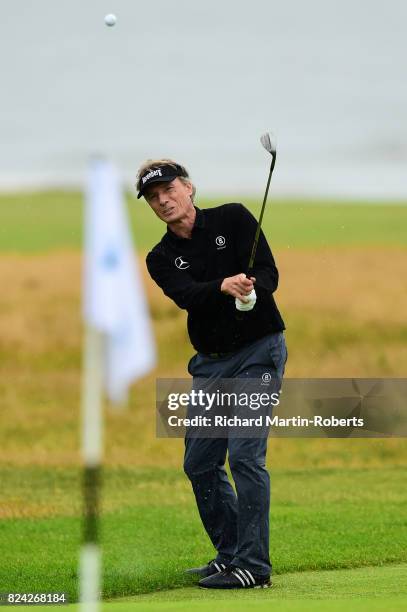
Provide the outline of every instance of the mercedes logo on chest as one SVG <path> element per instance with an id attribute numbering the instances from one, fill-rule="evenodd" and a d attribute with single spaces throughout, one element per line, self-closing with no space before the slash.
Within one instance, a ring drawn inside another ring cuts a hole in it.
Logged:
<path id="1" fill-rule="evenodd" d="M 175 262 L 174 262 L 177 268 L 183 270 L 189 268 L 190 266 L 189 262 L 185 261 L 182 257 L 183 256 L 180 256 L 175 259 Z"/>

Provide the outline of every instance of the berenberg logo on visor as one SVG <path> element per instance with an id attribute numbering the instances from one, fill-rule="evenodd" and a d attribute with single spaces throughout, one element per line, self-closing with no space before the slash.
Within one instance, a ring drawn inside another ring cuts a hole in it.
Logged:
<path id="1" fill-rule="evenodd" d="M 161 168 L 157 168 L 159 169 L 151 170 L 149 173 L 142 177 L 142 181 L 143 185 L 147 182 L 146 181 L 153 177 L 158 176 L 162 177 L 162 173 Z"/>

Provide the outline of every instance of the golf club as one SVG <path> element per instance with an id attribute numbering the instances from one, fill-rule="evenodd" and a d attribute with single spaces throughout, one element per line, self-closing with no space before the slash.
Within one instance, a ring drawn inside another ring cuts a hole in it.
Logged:
<path id="1" fill-rule="evenodd" d="M 266 203 L 272 175 L 274 169 L 276 158 L 276 143 L 275 136 L 271 133 L 265 133 L 260 139 L 262 146 L 272 155 L 272 159 L 266 188 L 261 211 L 256 231 L 253 245 L 247 271 L 247 277 L 252 276 L 252 270 L 256 254 L 259 237 Z"/>

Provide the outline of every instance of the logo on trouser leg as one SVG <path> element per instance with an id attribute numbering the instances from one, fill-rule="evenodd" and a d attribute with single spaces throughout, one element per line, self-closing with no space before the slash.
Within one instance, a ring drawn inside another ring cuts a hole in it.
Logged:
<path id="1" fill-rule="evenodd" d="M 268 372 L 264 372 L 262 376 L 262 384 L 268 384 L 270 383 L 272 379 L 272 375 Z"/>

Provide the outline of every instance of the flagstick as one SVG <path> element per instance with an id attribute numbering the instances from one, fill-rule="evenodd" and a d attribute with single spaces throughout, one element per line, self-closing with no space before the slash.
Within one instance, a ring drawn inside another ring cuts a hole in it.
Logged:
<path id="1" fill-rule="evenodd" d="M 84 502 L 83 537 L 80 564 L 80 599 L 82 612 L 98 612 L 100 605 L 101 577 L 101 557 L 99 545 L 99 501 L 103 436 L 102 393 L 102 385 L 104 364 L 103 359 L 104 338 L 102 333 L 87 325 L 85 330 L 84 349 L 84 362 L 82 396 L 82 454 L 84 463 L 83 474 L 83 488 Z"/>
<path id="2" fill-rule="evenodd" d="M 84 529 L 80 568 L 80 590 L 81 612 L 99 612 L 102 586 L 101 573 L 101 556 L 99 548 L 98 519 L 99 493 L 102 464 L 102 398 L 105 392 L 113 404 L 124 398 L 130 384 L 154 366 L 155 352 L 142 284 L 132 260 L 133 256 L 132 243 L 123 193 L 117 170 L 104 158 L 94 158 L 89 165 L 85 202 L 84 237 L 83 315 L 87 326 L 85 333 L 82 399 L 82 440 L 84 491 Z"/>

